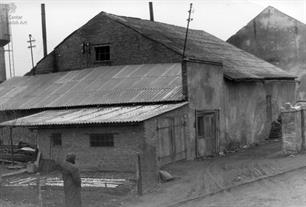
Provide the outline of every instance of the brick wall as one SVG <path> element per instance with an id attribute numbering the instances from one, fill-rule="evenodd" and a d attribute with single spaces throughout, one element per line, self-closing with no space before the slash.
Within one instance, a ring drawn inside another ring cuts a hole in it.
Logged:
<path id="1" fill-rule="evenodd" d="M 135 164 L 136 162 L 136 152 L 140 152 L 142 146 L 143 134 L 143 129 L 142 125 L 135 125 L 131 126 L 105 127 L 70 128 L 54 129 L 38 129 L 38 140 L 39 146 L 45 159 L 55 159 L 58 157 L 64 157 L 67 153 L 72 152 L 77 155 L 77 162 L 82 170 L 88 170 L 117 171 L 129 171 L 134 172 L 136 168 Z M 90 147 L 89 136 L 90 133 L 114 133 L 114 147 Z M 62 147 L 54 147 L 50 145 L 50 137 L 51 133 L 62 133 Z"/>
<path id="2" fill-rule="evenodd" d="M 104 16 L 97 17 L 92 19 L 85 25 L 71 35 L 65 40 L 59 46 L 55 48 L 53 52 L 37 64 L 36 69 L 36 74 L 57 71 L 65 71 L 98 66 L 101 65 L 115 65 L 138 64 L 166 63 L 173 62 L 181 62 L 181 56 L 170 50 L 159 43 L 149 40 L 142 35 Z M 94 50 L 93 45 L 110 44 L 110 50 L 111 62 L 101 63 L 96 63 L 94 59 Z M 82 54 L 82 42 L 88 42 L 92 45 L 91 50 L 91 54 Z"/>
<path id="3" fill-rule="evenodd" d="M 297 153 L 304 149 L 305 149 L 305 117 L 306 113 L 305 109 L 298 109 L 290 108 L 292 109 L 287 109 L 283 111 L 282 111 L 281 115 L 282 121 L 282 150 L 284 154 L 288 154 Z"/>

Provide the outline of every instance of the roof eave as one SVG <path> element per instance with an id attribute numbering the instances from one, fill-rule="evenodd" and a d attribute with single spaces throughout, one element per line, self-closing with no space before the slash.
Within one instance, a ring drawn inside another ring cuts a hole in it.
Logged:
<path id="1" fill-rule="evenodd" d="M 257 81 L 274 80 L 287 80 L 287 81 L 291 80 L 296 81 L 294 80 L 298 77 L 272 77 L 256 78 L 234 78 L 228 75 L 224 74 L 224 78 L 231 81 L 240 82 L 246 82 Z"/>

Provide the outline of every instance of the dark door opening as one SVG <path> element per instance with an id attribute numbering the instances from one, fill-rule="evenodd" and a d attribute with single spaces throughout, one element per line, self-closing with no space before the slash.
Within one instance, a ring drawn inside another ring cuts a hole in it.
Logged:
<path id="1" fill-rule="evenodd" d="M 219 114 L 217 110 L 213 110 L 215 111 L 197 111 L 196 114 L 196 157 L 212 156 L 216 155 L 218 151 L 218 140 L 219 118 Z"/>

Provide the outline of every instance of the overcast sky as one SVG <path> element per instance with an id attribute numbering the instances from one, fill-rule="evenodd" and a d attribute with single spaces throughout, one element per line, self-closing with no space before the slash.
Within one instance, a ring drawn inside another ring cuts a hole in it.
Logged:
<path id="1" fill-rule="evenodd" d="M 43 1 L 35 0 L 18 0 L 14 1 L 0 0 L 0 3 L 14 3 L 16 7 L 15 11 L 11 11 L 11 25 L 14 53 L 15 70 L 17 76 L 23 75 L 31 69 L 31 63 L 30 52 L 27 46 L 28 35 L 32 34 L 33 38 L 36 39 L 34 51 L 34 63 L 38 62 L 42 57 L 43 53 L 41 29 L 41 17 L 40 4 L 45 2 L 46 8 L 48 48 L 48 52 L 52 51 L 54 47 L 68 35 L 84 24 L 101 11 L 119 15 L 149 19 L 149 9 L 147 0 L 53 0 L 47 0 Z M 195 0 L 191 1 L 181 0 L 152 0 L 154 8 L 154 14 L 156 22 L 157 21 L 186 27 L 187 12 L 189 8 L 189 4 L 193 2 L 194 12 L 192 15 L 193 19 L 190 25 L 191 28 L 204 30 L 209 33 L 214 35 L 219 38 L 225 40 L 235 33 L 265 8 L 270 5 L 291 16 L 305 23 L 306 21 L 306 0 Z M 7 73 L 9 78 L 9 71 Z"/>

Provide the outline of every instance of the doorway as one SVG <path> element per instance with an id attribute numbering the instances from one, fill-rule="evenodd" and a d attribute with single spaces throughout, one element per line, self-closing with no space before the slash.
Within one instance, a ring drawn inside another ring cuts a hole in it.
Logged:
<path id="1" fill-rule="evenodd" d="M 209 156 L 215 156 L 219 150 L 218 138 L 219 132 L 219 110 L 206 110 L 202 111 L 196 111 L 196 156 L 197 158 Z"/>

